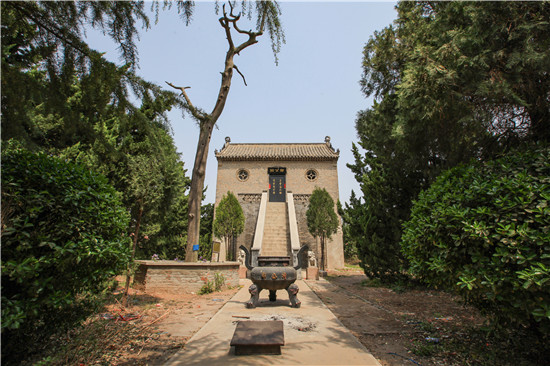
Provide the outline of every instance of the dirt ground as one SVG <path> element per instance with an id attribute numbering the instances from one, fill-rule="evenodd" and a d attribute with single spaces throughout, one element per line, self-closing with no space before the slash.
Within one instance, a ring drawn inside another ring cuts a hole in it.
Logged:
<path id="1" fill-rule="evenodd" d="M 112 326 L 130 328 L 127 337 L 130 342 L 120 342 L 120 340 L 106 347 L 107 352 L 97 359 L 85 364 L 134 365 L 161 365 L 185 345 L 188 339 L 206 323 L 240 288 L 239 287 L 203 295 L 193 294 L 174 294 L 166 293 L 146 294 L 140 291 L 132 290 L 128 308 L 122 308 L 117 301 L 106 308 L 106 312 L 99 315 L 101 318 L 109 320 Z"/>
<path id="2" fill-rule="evenodd" d="M 400 291 L 382 287 L 365 287 L 366 278 L 361 269 L 348 269 L 329 272 L 329 277 L 325 280 L 306 282 L 339 319 L 383 365 L 460 365 L 464 363 L 440 344 L 447 341 L 451 329 L 461 329 L 468 325 L 481 324 L 482 319 L 473 309 L 462 306 L 458 299 L 446 294 L 427 290 L 414 290 Z M 123 308 L 117 299 L 121 294 L 114 293 L 113 302 L 100 313 L 90 318 L 84 328 L 77 333 L 67 335 L 67 345 L 62 358 L 51 364 L 100 365 L 161 365 L 185 345 L 188 339 L 204 325 L 240 288 L 233 288 L 204 295 L 188 294 L 145 293 L 132 289 L 128 308 Z"/>
<path id="3" fill-rule="evenodd" d="M 482 319 L 473 309 L 464 307 L 458 299 L 446 294 L 428 290 L 410 290 L 399 292 L 386 288 L 364 287 L 366 277 L 360 269 L 347 269 L 329 272 L 328 280 L 306 282 L 340 320 L 383 365 L 444 365 L 453 364 L 453 354 L 438 353 L 435 358 L 431 353 L 424 356 L 410 353 L 414 349 L 422 351 L 423 346 L 445 341 L 445 331 L 450 328 L 482 323 Z M 160 365 L 185 345 L 186 341 L 208 321 L 239 289 L 235 288 L 205 295 L 187 294 L 145 294 L 138 291 L 133 293 L 130 307 L 123 311 L 116 302 L 102 316 L 108 318 L 115 316 L 113 321 L 119 324 L 125 322 L 118 313 L 123 314 L 129 323 L 135 322 L 137 328 L 143 329 L 139 337 L 125 346 L 111 345 L 112 352 L 103 356 L 97 363 L 106 362 L 119 365 Z M 434 331 L 439 338 L 433 338 Z M 133 315 L 138 317 L 130 321 Z"/>
<path id="4" fill-rule="evenodd" d="M 383 365 L 446 365 L 457 364 L 453 353 L 437 352 L 430 352 L 430 346 L 435 346 L 449 338 L 448 332 L 452 329 L 461 329 L 467 326 L 482 324 L 483 319 L 473 308 L 463 306 L 459 298 L 440 292 L 425 290 L 417 290 L 397 291 L 382 287 L 368 287 L 364 285 L 367 278 L 361 270 L 330 271 L 328 281 L 308 281 L 309 285 L 338 318 Z M 426 353 L 425 357 L 413 354 L 411 350 L 417 350 L 419 354 Z"/>

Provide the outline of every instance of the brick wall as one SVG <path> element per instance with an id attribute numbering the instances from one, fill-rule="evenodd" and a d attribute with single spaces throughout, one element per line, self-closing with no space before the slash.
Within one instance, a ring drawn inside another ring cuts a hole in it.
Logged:
<path id="1" fill-rule="evenodd" d="M 239 273 L 238 275 L 239 264 L 236 262 L 212 263 L 208 262 L 204 263 L 191 263 L 171 261 L 158 261 L 144 260 L 142 261 L 137 261 L 138 267 L 134 279 L 134 287 L 149 293 L 161 292 L 176 293 L 186 292 L 184 293 L 198 292 L 207 280 L 213 282 L 215 274 L 219 273 L 223 275 L 227 286 L 235 287 L 239 285 Z"/>
<path id="2" fill-rule="evenodd" d="M 218 169 L 217 176 L 215 205 L 217 206 L 223 196 L 229 191 L 233 192 L 236 196 L 240 193 L 260 193 L 265 190 L 269 190 L 269 182 L 268 167 L 283 167 L 287 168 L 286 181 L 287 190 L 297 194 L 311 194 L 315 187 L 325 188 L 329 193 L 335 202 L 339 199 L 338 184 L 337 165 L 337 161 L 222 161 L 218 161 Z M 309 169 L 313 169 L 318 172 L 318 176 L 316 180 L 310 182 L 306 177 L 306 173 Z M 249 178 L 245 181 L 239 181 L 237 173 L 240 169 L 246 169 L 249 173 Z"/>

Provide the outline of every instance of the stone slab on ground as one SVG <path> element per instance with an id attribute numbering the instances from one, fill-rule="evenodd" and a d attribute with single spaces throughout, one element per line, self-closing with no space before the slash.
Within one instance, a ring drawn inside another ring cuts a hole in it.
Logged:
<path id="1" fill-rule="evenodd" d="M 281 348 L 284 344 L 284 329 L 283 322 L 279 320 L 267 321 L 251 321 L 247 320 L 238 322 L 232 339 L 230 345 L 235 347 L 234 350 L 236 355 L 265 354 L 281 354 Z"/>
<path id="2" fill-rule="evenodd" d="M 298 297 L 302 302 L 301 308 L 290 308 L 287 291 L 277 291 L 277 301 L 271 303 L 268 299 L 268 291 L 261 291 L 260 304 L 256 309 L 246 309 L 245 304 L 249 298 L 248 287 L 252 283 L 248 280 L 240 280 L 243 287 L 236 295 L 223 306 L 218 313 L 188 341 L 184 348 L 173 356 L 165 365 L 169 366 L 182 365 L 381 365 L 320 300 L 304 281 L 295 281 L 300 289 Z M 235 355 L 234 347 L 229 346 L 237 324 L 241 320 L 282 320 L 284 325 L 285 343 L 281 355 Z"/>

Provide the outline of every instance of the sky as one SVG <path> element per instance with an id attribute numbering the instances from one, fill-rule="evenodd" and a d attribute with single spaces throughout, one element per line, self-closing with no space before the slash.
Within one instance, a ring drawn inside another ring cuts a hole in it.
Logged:
<path id="1" fill-rule="evenodd" d="M 348 203 L 352 189 L 360 195 L 359 185 L 346 164 L 354 162 L 351 151 L 352 143 L 357 141 L 355 122 L 357 113 L 370 107 L 374 101 L 365 98 L 360 89 L 361 67 L 363 47 L 374 33 L 390 25 L 397 16 L 394 2 L 301 2 L 281 1 L 280 5 L 286 41 L 282 46 L 276 65 L 267 33 L 260 37 L 258 43 L 246 49 L 235 57 L 235 63 L 246 78 L 247 87 L 239 75 L 235 72 L 225 108 L 212 135 L 206 173 L 206 203 L 214 203 L 217 168 L 214 150 L 221 150 L 228 135 L 233 143 L 323 143 L 326 136 L 330 136 L 333 147 L 340 150 L 338 165 L 340 200 Z M 219 23 L 213 2 L 197 2 L 191 23 L 187 26 L 179 17 L 175 8 L 159 13 L 159 22 L 147 31 L 142 31 L 137 45 L 139 54 L 139 75 L 146 80 L 168 87 L 165 81 L 181 86 L 191 86 L 187 93 L 192 103 L 208 112 L 213 108 L 219 89 L 227 45 L 224 31 Z M 191 176 L 199 132 L 197 125 L 188 115 L 184 119 L 180 110 L 173 110 L 168 113 L 173 130 L 173 138 L 188 171 L 186 175 Z M 88 41 L 93 48 L 106 53 L 107 58 L 120 64 L 119 54 L 107 37 L 95 32 L 88 32 Z M 255 24 L 244 17 L 240 29 L 253 29 Z"/>

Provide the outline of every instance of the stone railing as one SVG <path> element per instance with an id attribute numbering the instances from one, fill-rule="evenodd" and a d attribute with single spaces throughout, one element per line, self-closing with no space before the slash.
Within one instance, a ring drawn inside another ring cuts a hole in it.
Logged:
<path id="1" fill-rule="evenodd" d="M 268 191 L 263 191 L 261 195 L 260 206 L 256 226 L 253 243 L 251 250 L 251 263 L 254 268 L 258 265 L 258 258 L 261 248 L 263 240 L 263 236 L 265 223 L 265 219 L 267 207 L 268 195 Z"/>
<path id="2" fill-rule="evenodd" d="M 292 192 L 287 192 L 287 204 L 289 225 L 290 235 L 291 249 L 292 251 L 293 265 L 297 265 L 298 261 L 297 254 L 301 246 L 299 239 L 298 229 L 293 194 Z"/>

